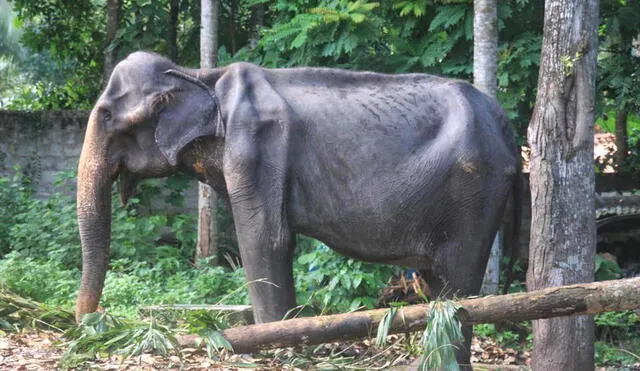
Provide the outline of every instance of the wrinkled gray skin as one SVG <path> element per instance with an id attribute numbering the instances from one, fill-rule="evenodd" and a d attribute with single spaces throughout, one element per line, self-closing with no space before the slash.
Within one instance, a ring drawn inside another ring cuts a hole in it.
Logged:
<path id="1" fill-rule="evenodd" d="M 218 69 L 185 69 L 156 54 L 136 52 L 117 65 L 107 86 L 91 112 L 79 166 L 78 185 L 78 217 L 83 249 L 83 275 L 77 303 L 77 318 L 96 310 L 104 283 L 110 237 L 110 188 L 119 175 L 122 199 L 125 203 L 140 179 L 165 176 L 181 171 L 211 185 L 231 205 L 241 256 L 249 280 L 265 279 L 274 284 L 254 283 L 249 286 L 256 322 L 278 321 L 295 303 L 292 269 L 294 233 L 302 233 L 321 240 L 340 253 L 363 260 L 397 264 L 420 269 L 434 294 L 475 295 L 479 290 L 493 237 L 502 220 L 506 201 L 516 182 L 519 162 L 512 128 L 495 102 L 465 82 L 420 74 L 393 75 L 312 68 L 269 70 L 242 62 Z M 171 69 L 193 76 L 198 82 L 165 71 Z M 462 351 L 458 359 L 468 362 L 468 352 Z"/>

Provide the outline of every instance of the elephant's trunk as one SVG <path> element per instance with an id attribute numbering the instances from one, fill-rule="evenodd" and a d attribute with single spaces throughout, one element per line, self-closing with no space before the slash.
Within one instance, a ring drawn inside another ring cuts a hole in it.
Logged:
<path id="1" fill-rule="evenodd" d="M 106 140 L 100 134 L 96 118 L 97 114 L 94 110 L 90 116 L 78 168 L 77 201 L 77 212 L 82 248 L 82 278 L 76 305 L 76 321 L 80 321 L 84 314 L 96 311 L 104 284 L 108 260 L 111 229 L 111 188 L 115 174 L 111 174 L 106 148 Z"/>

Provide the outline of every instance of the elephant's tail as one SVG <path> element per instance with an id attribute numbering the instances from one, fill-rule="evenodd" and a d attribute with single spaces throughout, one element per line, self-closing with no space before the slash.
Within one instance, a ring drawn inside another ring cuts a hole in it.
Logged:
<path id="1" fill-rule="evenodd" d="M 513 222 L 509 253 L 509 260 L 506 268 L 505 277 L 505 282 L 503 288 L 503 294 L 507 294 L 513 279 L 513 270 L 519 248 L 520 232 L 522 219 L 523 203 L 523 182 L 520 162 L 519 160 L 512 188 L 513 206 Z M 518 159 L 520 159 L 520 155 L 518 152 Z"/>

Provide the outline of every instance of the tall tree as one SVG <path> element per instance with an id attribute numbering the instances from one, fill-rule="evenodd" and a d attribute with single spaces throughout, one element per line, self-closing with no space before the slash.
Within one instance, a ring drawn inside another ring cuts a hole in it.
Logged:
<path id="1" fill-rule="evenodd" d="M 178 46 L 177 37 L 180 0 L 169 0 L 168 18 L 167 39 L 167 53 L 169 58 L 174 62 L 178 62 Z"/>
<path id="2" fill-rule="evenodd" d="M 216 62 L 218 49 L 219 35 L 219 24 L 220 0 L 201 0 L 201 17 L 200 40 L 200 63 L 202 68 L 212 68 L 216 66 Z"/>
<path id="3" fill-rule="evenodd" d="M 216 216 L 216 204 L 217 196 L 212 188 L 208 185 L 204 183 L 199 183 L 198 212 L 198 234 L 196 250 L 196 260 L 206 258 L 210 258 L 210 262 L 216 266 L 218 262 Z M 201 0 L 201 19 L 200 42 L 200 63 L 202 68 L 212 68 L 216 66 L 218 40 L 219 0 Z"/>
<path id="4" fill-rule="evenodd" d="M 531 187 L 532 213 L 529 264 L 527 275 L 528 290 L 538 290 L 546 287 L 593 281 L 596 243 L 595 207 L 594 203 L 595 181 L 593 154 L 596 61 L 598 40 L 599 0 L 546 0 L 545 15 L 537 96 L 533 114 L 528 131 L 528 138 L 531 149 Z M 533 321 L 534 347 L 531 367 L 536 370 L 594 370 L 594 323 L 590 316 L 578 316 Z"/>
<path id="5" fill-rule="evenodd" d="M 497 83 L 498 51 L 498 27 L 497 0 L 474 0 L 474 38 L 473 69 L 474 85 L 487 94 L 496 99 Z M 492 247 L 483 282 L 481 292 L 484 294 L 497 294 L 500 274 L 500 261 L 502 254 L 502 238 L 503 234 L 501 228 L 496 235 Z"/>
<path id="6" fill-rule="evenodd" d="M 236 53 L 238 49 L 237 42 L 237 28 L 236 24 L 237 20 L 238 4 L 238 0 L 229 0 L 228 26 L 228 35 L 229 39 L 230 49 L 232 55 Z"/>
<path id="7" fill-rule="evenodd" d="M 473 63 L 474 85 L 487 94 L 495 98 L 496 97 L 497 83 L 498 52 L 498 27 L 497 0 L 474 0 L 474 44 Z"/>
<path id="8" fill-rule="evenodd" d="M 251 8 L 250 29 L 248 43 L 251 50 L 255 49 L 257 45 L 260 38 L 260 33 L 261 29 L 264 24 L 265 8 L 265 3 L 260 3 L 252 6 Z"/>
<path id="9" fill-rule="evenodd" d="M 115 38 L 120 22 L 121 4 L 121 0 L 107 0 L 106 4 L 107 8 L 107 23 L 105 43 L 103 75 L 103 85 L 106 84 L 117 61 L 117 47 Z"/>

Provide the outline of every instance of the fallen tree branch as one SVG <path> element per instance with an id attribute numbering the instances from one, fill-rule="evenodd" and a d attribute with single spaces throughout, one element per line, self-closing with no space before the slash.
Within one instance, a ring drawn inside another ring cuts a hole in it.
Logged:
<path id="1" fill-rule="evenodd" d="M 521 321 L 573 315 L 589 315 L 612 311 L 632 310 L 640 307 L 640 277 L 627 279 L 549 288 L 542 290 L 507 295 L 482 297 L 462 300 L 458 302 L 462 307 L 458 315 L 461 321 L 466 324 L 493 323 L 507 321 Z M 230 343 L 236 353 L 245 353 L 261 349 L 288 347 L 305 344 L 310 345 L 342 340 L 373 337 L 379 323 L 388 309 L 377 309 L 343 314 L 294 319 L 227 329 L 221 333 Z M 398 333 L 424 330 L 426 323 L 426 314 L 430 304 L 421 304 L 402 307 L 395 316 L 389 333 Z M 193 345 L 199 338 L 195 335 L 187 335 L 178 339 L 182 345 Z"/>

